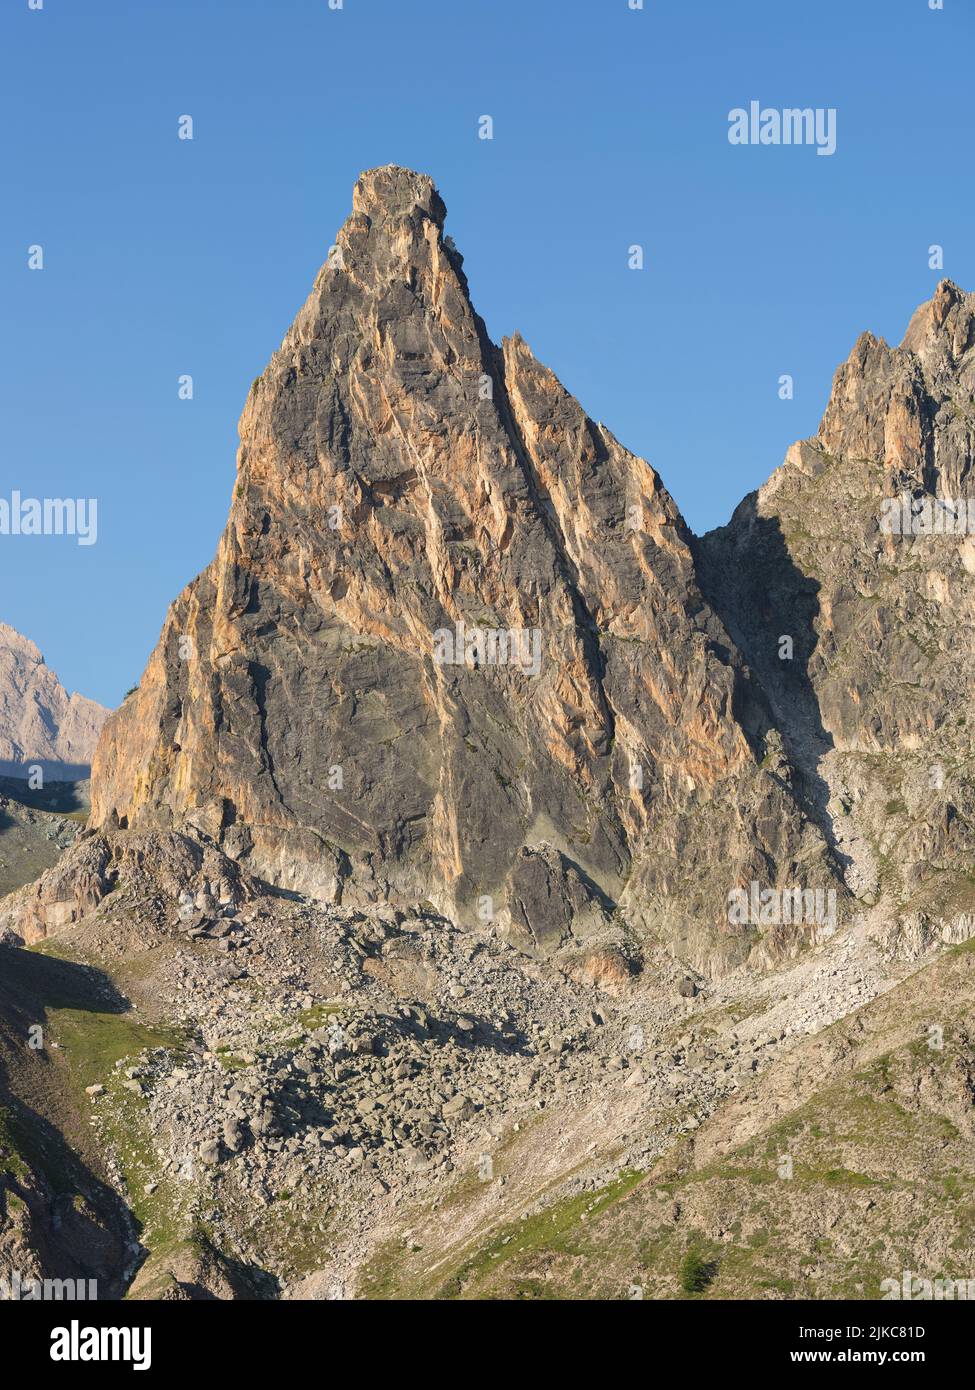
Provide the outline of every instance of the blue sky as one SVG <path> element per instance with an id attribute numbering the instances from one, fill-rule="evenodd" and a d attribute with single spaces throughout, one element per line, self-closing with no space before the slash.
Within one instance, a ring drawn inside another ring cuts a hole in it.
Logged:
<path id="1" fill-rule="evenodd" d="M 33 638 L 68 686 L 112 705 L 138 680 L 172 597 L 211 559 L 230 504 L 237 422 L 248 388 L 282 338 L 348 210 L 359 170 L 392 161 L 432 173 L 448 205 L 448 228 L 463 253 L 475 303 L 495 340 L 518 329 L 592 414 L 658 469 L 695 531 L 716 525 L 779 464 L 790 441 L 815 432 L 834 370 L 864 327 L 899 342 L 911 312 L 941 277 L 927 265 L 929 244 L 944 246 L 944 274 L 975 289 L 973 141 L 971 91 L 975 6 L 968 0 L 828 0 L 648 0 L 634 12 L 625 0 L 348 0 L 336 11 L 324 0 L 99 0 L 6 0 L 0 15 L 0 107 L 4 131 L 0 217 L 0 402 L 3 412 L 0 495 L 98 497 L 98 544 L 82 548 L 71 537 L 0 537 L 0 616 Z M 823 158 L 810 147 L 730 146 L 727 113 L 754 100 L 768 107 L 836 107 L 837 153 Z M 44 271 L 27 270 L 27 247 L 44 246 Z M 177 140 L 178 117 L 193 116 L 194 140 Z M 627 249 L 643 245 L 645 270 L 628 269 Z M 178 377 L 193 375 L 194 400 L 178 400 Z M 494 117 L 494 140 L 476 138 L 480 115 Z M 795 377 L 794 400 L 778 399 L 781 374 Z"/>

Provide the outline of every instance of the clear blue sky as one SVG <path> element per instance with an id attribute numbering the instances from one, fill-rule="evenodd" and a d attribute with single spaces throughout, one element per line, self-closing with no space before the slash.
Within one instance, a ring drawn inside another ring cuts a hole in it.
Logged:
<path id="1" fill-rule="evenodd" d="M 99 541 L 87 549 L 66 538 L 0 537 L 0 616 L 36 640 L 68 686 L 113 705 L 139 677 L 172 597 L 212 557 L 232 496 L 237 420 L 249 386 L 283 336 L 348 210 L 358 171 L 392 161 L 432 173 L 448 205 L 448 228 L 463 252 L 475 302 L 495 340 L 518 329 L 590 412 L 657 467 L 695 531 L 716 525 L 779 464 L 790 441 L 815 431 L 834 369 L 864 327 L 899 342 L 910 314 L 941 276 L 928 268 L 928 245 L 945 246 L 945 275 L 975 289 L 972 70 L 975 4 L 948 0 L 939 13 L 920 0 L 649 0 L 636 12 L 623 0 L 349 0 L 336 12 L 323 0 L 126 0 L 5 0 L 0 15 L 0 107 L 4 132 L 0 218 L 0 399 L 3 411 L 1 495 L 98 497 Z M 836 107 L 838 149 L 831 158 L 804 147 L 731 147 L 727 113 L 755 99 L 770 107 Z M 27 271 L 29 245 L 44 245 L 45 270 Z M 645 271 L 627 269 L 627 247 L 644 245 Z M 177 377 L 192 373 L 196 399 L 177 399 Z M 494 141 L 477 140 L 477 118 L 494 116 Z M 780 374 L 794 375 L 795 400 L 778 399 Z M 193 116 L 194 141 L 177 140 L 177 119 Z"/>

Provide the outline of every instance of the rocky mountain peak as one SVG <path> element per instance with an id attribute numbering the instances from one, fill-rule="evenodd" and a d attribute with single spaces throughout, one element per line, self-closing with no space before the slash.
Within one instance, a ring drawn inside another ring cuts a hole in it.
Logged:
<path id="1" fill-rule="evenodd" d="M 0 647 L 13 658 L 19 658 L 33 664 L 40 664 L 44 661 L 40 650 L 33 641 L 19 632 L 7 623 L 0 622 Z"/>
<path id="2" fill-rule="evenodd" d="M 865 332 L 838 371 L 817 438 L 793 445 L 784 467 L 738 509 L 731 523 L 701 542 L 704 587 L 762 684 L 795 769 L 854 894 L 865 905 L 883 902 L 893 922 L 912 903 L 911 931 L 922 936 L 966 897 L 964 865 L 975 840 L 975 792 L 969 772 L 973 747 L 963 706 L 975 643 L 970 592 L 975 555 L 967 513 L 975 451 L 975 336 L 972 332 L 974 298 L 946 279 L 914 314 L 900 348 Z M 793 644 L 793 660 L 780 660 L 777 645 L 785 633 Z"/>
<path id="3" fill-rule="evenodd" d="M 594 423 L 517 335 L 495 348 L 471 305 L 458 254 L 442 234 L 443 204 L 429 178 L 391 166 L 362 175 L 334 251 L 242 413 L 238 480 L 227 529 L 214 564 L 177 599 L 139 690 L 117 715 L 95 764 L 93 825 L 196 827 L 266 880 L 342 902 L 428 898 L 463 924 L 490 923 L 537 949 L 580 948 L 604 929 L 624 896 L 679 936 L 700 932 L 694 951 L 735 957 L 753 944 L 722 929 L 729 874 L 780 873 L 802 852 L 829 878 L 828 854 L 784 785 L 760 770 L 767 717 L 727 634 L 699 591 L 689 531 L 654 471 Z M 709 926 L 688 927 L 688 900 L 701 901 Z"/>
<path id="4" fill-rule="evenodd" d="M 975 320 L 975 294 L 967 294 L 949 279 L 943 279 L 938 285 L 932 298 L 919 306 L 912 317 L 900 347 L 917 354 L 924 359 L 936 349 L 949 352 L 956 358 L 961 357 L 975 342 L 973 327 Z"/>
<path id="5" fill-rule="evenodd" d="M 7 776 L 25 776 L 27 766 L 41 765 L 46 775 L 70 779 L 86 776 L 101 729 L 110 711 L 76 693 L 70 695 L 44 661 L 38 645 L 9 625 L 0 621 L 0 772 Z"/>
<path id="6" fill-rule="evenodd" d="M 928 738 L 943 718 L 941 696 L 919 700 L 914 688 L 932 622 L 909 597 L 913 560 L 877 543 L 882 502 L 899 491 L 961 485 L 971 467 L 970 352 L 925 356 L 926 334 L 961 343 L 969 299 L 946 281 L 907 334 L 922 352 L 863 334 L 838 372 L 818 437 L 792 447 L 785 467 L 716 534 L 696 542 L 656 473 L 587 415 L 517 333 L 495 347 L 471 305 L 458 254 L 443 235 L 443 204 L 429 178 L 390 166 L 362 176 L 334 252 L 242 413 L 238 484 L 216 560 L 176 601 L 138 691 L 111 721 L 94 766 L 93 828 L 170 829 L 204 836 L 259 879 L 339 904 L 430 902 L 461 925 L 492 928 L 531 950 L 586 956 L 631 930 L 650 933 L 708 973 L 798 950 L 809 936 L 795 926 L 743 932 L 728 921 L 729 889 L 754 883 L 834 891 L 844 912 L 858 896 L 905 890 L 880 879 L 881 850 L 866 847 L 882 779 L 843 758 Z M 968 833 L 951 821 L 953 846 Z M 942 695 L 958 683 L 946 667 Z"/>
<path id="7" fill-rule="evenodd" d="M 935 454 L 945 454 L 946 480 L 962 481 L 954 462 L 948 465 L 947 452 L 934 436 L 953 434 L 966 413 L 975 381 L 975 295 L 967 295 L 949 280 L 942 280 L 932 298 L 915 310 L 901 345 L 893 348 L 870 332 L 860 335 L 847 361 L 835 372 L 832 393 L 819 430 L 819 440 L 828 453 L 882 464 L 893 490 L 931 484 Z M 961 453 L 971 453 L 963 438 L 957 443 Z"/>
<path id="8" fill-rule="evenodd" d="M 446 207 L 431 177 L 397 165 L 386 165 L 362 173 L 356 183 L 353 192 L 353 214 L 362 214 L 382 222 L 410 215 L 416 212 L 431 219 L 438 227 L 442 227 L 446 217 Z"/>

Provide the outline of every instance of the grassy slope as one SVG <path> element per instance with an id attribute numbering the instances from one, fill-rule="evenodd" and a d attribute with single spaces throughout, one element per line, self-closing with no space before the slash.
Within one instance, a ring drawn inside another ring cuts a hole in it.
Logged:
<path id="1" fill-rule="evenodd" d="M 915 978 L 804 1046 L 780 1069 L 776 1066 L 649 1175 L 624 1174 L 601 1192 L 584 1194 L 514 1223 L 483 1229 L 428 1276 L 436 1252 L 392 1240 L 375 1256 L 359 1287 L 365 1297 L 528 1299 L 827 1298 L 877 1299 L 881 1281 L 909 1269 L 925 1277 L 972 1277 L 975 1234 L 975 1044 L 967 1026 L 975 988 L 975 945 L 952 950 Z M 944 1030 L 941 1049 L 928 1046 L 932 1022 Z M 839 1078 L 821 1088 L 824 1075 Z"/>
<path id="2" fill-rule="evenodd" d="M 151 1251 L 167 1247 L 178 1239 L 173 1218 L 177 1205 L 171 1183 L 162 1182 L 142 1118 L 144 1100 L 123 1087 L 124 1072 L 116 1064 L 135 1060 L 149 1048 L 180 1045 L 172 1030 L 149 1027 L 135 1018 L 125 1002 L 101 973 L 55 955 L 49 942 L 35 950 L 0 949 L 0 1172 L 22 1177 L 34 1174 L 54 1196 L 94 1198 L 104 1220 L 117 1226 L 118 1205 L 109 1195 L 104 1150 L 109 1146 L 121 1167 L 140 1239 Z M 94 1101 L 85 1094 L 86 1086 L 104 1084 L 106 1093 Z M 27 1046 L 31 1029 L 40 1025 L 42 1047 Z M 96 1109 L 101 1123 L 97 1134 L 91 1122 Z"/>

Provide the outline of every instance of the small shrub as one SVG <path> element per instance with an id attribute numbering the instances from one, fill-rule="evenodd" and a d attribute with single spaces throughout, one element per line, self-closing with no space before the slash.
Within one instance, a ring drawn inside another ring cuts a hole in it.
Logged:
<path id="1" fill-rule="evenodd" d="M 680 1282 L 683 1293 L 696 1294 L 704 1292 L 715 1279 L 719 1266 L 715 1260 L 707 1260 L 699 1250 L 691 1249 L 685 1255 L 680 1268 Z"/>

